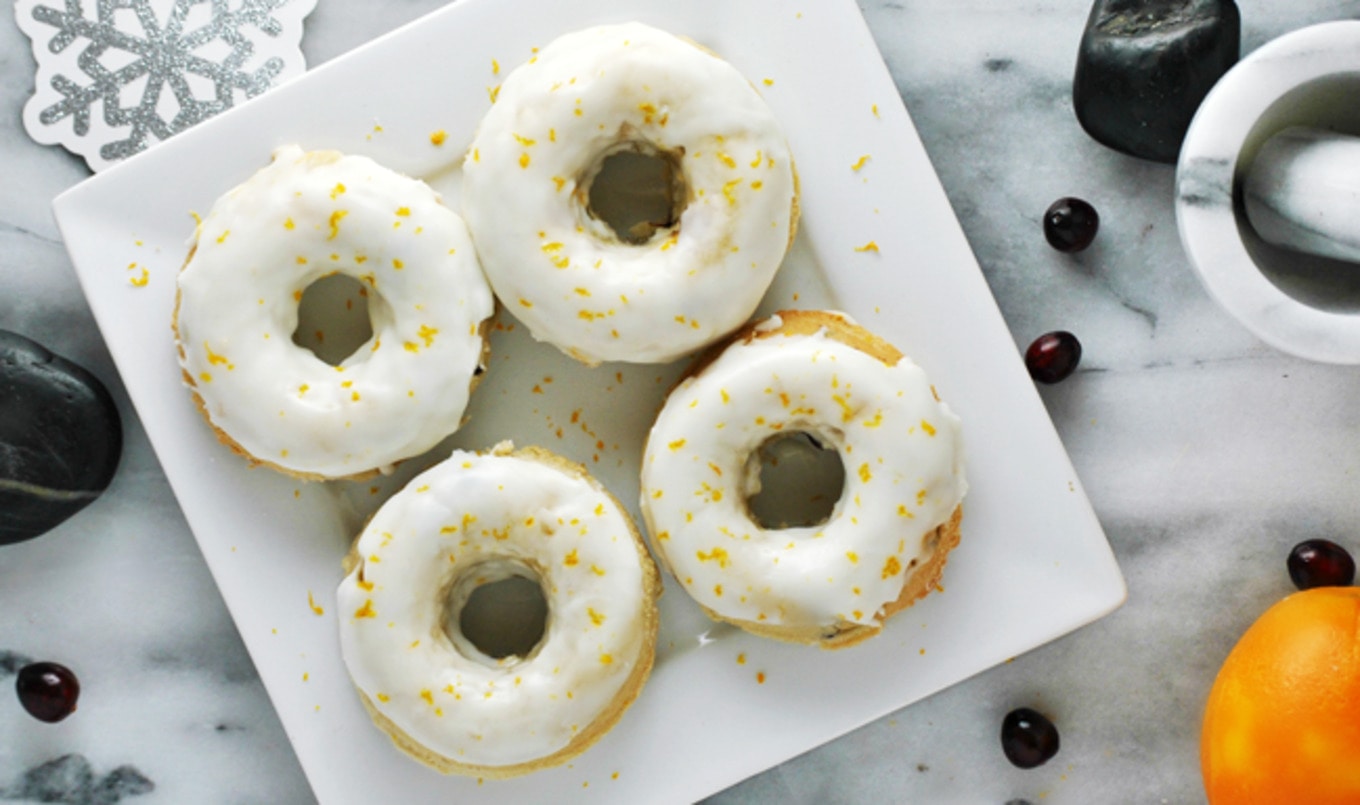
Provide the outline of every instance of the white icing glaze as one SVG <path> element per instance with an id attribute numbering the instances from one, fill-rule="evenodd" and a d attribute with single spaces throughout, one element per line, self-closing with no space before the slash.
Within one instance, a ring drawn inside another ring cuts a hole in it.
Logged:
<path id="1" fill-rule="evenodd" d="M 728 619 L 789 627 L 829 627 L 841 622 L 872 625 L 882 606 L 897 599 L 922 549 L 922 538 L 948 520 L 966 492 L 959 421 L 946 405 L 938 401 L 924 372 L 905 357 L 892 367 L 821 332 L 811 335 L 775 334 L 731 345 L 702 372 L 683 381 L 670 395 L 649 436 L 643 465 L 641 504 L 655 546 L 673 574 L 700 604 Z M 753 520 L 744 501 L 756 491 L 751 456 L 768 439 L 800 430 L 837 449 L 845 469 L 845 487 L 829 520 L 819 526 L 766 529 Z"/>
<path id="2" fill-rule="evenodd" d="M 638 23 L 596 27 L 560 37 L 506 78 L 464 161 L 463 209 L 496 295 L 537 337 L 590 364 L 602 361 L 664 362 L 688 353 L 732 331 L 752 314 L 782 261 L 790 237 L 795 183 L 790 151 L 769 108 L 746 79 L 730 64 L 681 39 Z M 629 148 L 631 142 L 678 156 L 689 200 L 677 224 L 641 245 L 628 245 L 586 210 L 588 186 L 605 155 Z"/>
<path id="3" fill-rule="evenodd" d="M 463 764 L 506 766 L 533 761 L 558 752 L 608 708 L 632 674 L 649 642 L 644 611 L 655 606 L 646 596 L 639 547 L 626 514 L 597 484 L 541 462 L 511 454 L 504 444 L 488 455 L 459 452 L 416 478 L 380 508 L 357 542 L 358 565 L 342 582 L 337 592 L 342 654 L 355 683 L 379 710 L 412 738 L 440 755 Z M 492 582 L 513 567 L 530 567 L 539 578 L 550 609 L 544 639 L 529 657 L 495 661 L 476 651 L 463 637 L 452 643 L 442 627 L 448 594 L 471 572 Z"/>
<path id="4" fill-rule="evenodd" d="M 292 145 L 278 150 L 271 164 L 218 200 L 198 228 L 194 253 L 179 276 L 177 324 L 182 364 L 212 423 L 255 457 L 291 471 L 330 477 L 354 475 L 424 452 L 459 426 L 484 345 L 479 324 L 493 313 L 494 303 L 463 221 L 424 183 L 400 175 L 364 157 L 304 151 Z M 330 366 L 292 341 L 302 292 L 316 280 L 338 272 L 365 282 L 373 337 L 337 367 Z"/>

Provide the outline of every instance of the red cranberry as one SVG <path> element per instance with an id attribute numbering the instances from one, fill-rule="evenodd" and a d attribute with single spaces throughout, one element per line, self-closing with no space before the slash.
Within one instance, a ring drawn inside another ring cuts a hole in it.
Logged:
<path id="1" fill-rule="evenodd" d="M 1054 331 L 1040 336 L 1028 348 L 1025 355 L 1025 364 L 1031 377 L 1038 382 L 1052 384 L 1062 381 L 1072 374 L 1079 364 L 1082 352 L 1081 344 L 1072 333 L 1064 331 Z"/>
<path id="2" fill-rule="evenodd" d="M 20 704 L 34 717 L 48 723 L 58 722 L 75 712 L 79 693 L 79 684 L 74 674 L 67 668 L 59 664 L 50 662 L 37 662 L 25 666 L 17 672 L 16 688 Z"/>
<path id="3" fill-rule="evenodd" d="M 1325 586 L 1350 586 L 1355 578 L 1356 566 L 1352 557 L 1343 547 L 1325 539 L 1312 539 L 1300 543 L 1291 550 L 1287 562 L 1288 572 L 1295 586 L 1301 590 Z"/>
<path id="4" fill-rule="evenodd" d="M 1083 250 L 1090 246 L 1096 236 L 1099 226 L 1099 217 L 1094 207 L 1082 199 L 1071 197 L 1065 197 L 1057 200 L 1045 211 L 1043 223 L 1045 236 L 1051 246 L 1059 251 L 1071 253 Z"/>
<path id="5" fill-rule="evenodd" d="M 1059 737 L 1057 729 L 1049 719 L 1032 709 L 1022 707 L 1009 712 L 1003 720 L 1000 737 L 1003 751 L 1010 762 L 1019 768 L 1028 769 L 1042 765 L 1052 759 L 1059 751 Z"/>

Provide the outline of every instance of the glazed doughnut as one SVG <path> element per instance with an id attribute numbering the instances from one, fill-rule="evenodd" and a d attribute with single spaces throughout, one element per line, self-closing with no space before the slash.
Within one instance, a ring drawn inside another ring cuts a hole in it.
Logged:
<path id="1" fill-rule="evenodd" d="M 463 209 L 489 280 L 502 301 L 534 334 L 587 364 L 613 360 L 643 363 L 665 362 L 689 353 L 733 331 L 752 314 L 772 280 L 793 236 L 797 217 L 796 177 L 789 148 L 771 111 L 750 83 L 731 65 L 694 44 L 637 22 L 593 28 L 559 37 L 506 77 L 464 160 Z M 667 203 L 620 234 L 596 211 L 595 183 L 612 157 L 647 157 L 659 175 L 652 187 Z"/>
<path id="2" fill-rule="evenodd" d="M 741 331 L 727 346 L 706 354 L 669 396 L 650 433 L 643 459 L 641 505 L 654 547 L 663 563 L 709 615 L 765 636 L 835 649 L 876 635 L 885 619 L 927 593 L 937 584 L 949 551 L 958 543 L 961 502 L 966 490 L 959 420 L 936 395 L 924 372 L 889 344 L 840 314 L 820 311 L 786 311 Z M 838 451 L 845 473 L 844 487 L 826 523 L 799 527 L 765 528 L 755 519 L 746 503 L 760 488 L 758 451 L 771 439 L 801 432 Z"/>
<path id="3" fill-rule="evenodd" d="M 505 443 L 487 454 L 459 452 L 417 477 L 382 506 L 355 543 L 345 563 L 348 574 L 338 589 L 342 656 L 375 722 L 408 754 L 441 771 L 492 777 L 514 776 L 567 761 L 609 731 L 638 694 L 652 666 L 658 622 L 659 575 L 632 522 L 619 503 L 579 466 L 535 447 L 515 452 Z M 483 653 L 456 627 L 462 606 L 476 587 L 513 576 L 537 580 L 547 601 L 546 631 L 527 656 L 510 655 L 498 660 Z"/>
<path id="4" fill-rule="evenodd" d="M 384 168 L 368 158 L 287 147 L 278 149 L 271 164 L 219 199 L 198 227 L 190 256 L 179 275 L 174 325 L 184 378 L 218 438 L 249 459 L 301 477 L 330 478 L 361 475 L 425 451 L 458 428 L 484 356 L 486 323 L 495 306 L 464 223 L 427 185 Z M 335 367 L 292 341 L 303 292 L 315 281 L 339 273 L 361 281 L 368 301 L 373 337 Z"/>

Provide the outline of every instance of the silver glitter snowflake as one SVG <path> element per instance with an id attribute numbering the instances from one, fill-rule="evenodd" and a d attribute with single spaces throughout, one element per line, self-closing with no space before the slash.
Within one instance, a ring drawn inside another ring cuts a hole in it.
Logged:
<path id="1" fill-rule="evenodd" d="M 121 137 L 99 145 L 99 157 L 111 163 L 145 149 L 153 140 L 162 140 L 231 107 L 238 93 L 249 99 L 267 90 L 285 67 L 284 60 L 275 55 L 252 69 L 247 66 L 256 50 L 250 34 L 278 37 L 284 27 L 274 13 L 291 0 L 175 0 L 167 15 L 163 0 L 159 17 L 152 0 L 95 0 L 94 17 L 87 17 L 82 0 L 65 0 L 64 9 L 41 4 L 32 6 L 31 19 L 55 29 L 46 47 L 51 54 L 59 54 L 79 42 L 85 43 L 76 61 L 80 75 L 54 74 L 49 83 L 61 99 L 42 108 L 37 119 L 45 127 L 72 117 L 74 135 L 82 138 L 89 132 L 96 107 L 102 106 L 102 123 Z"/>

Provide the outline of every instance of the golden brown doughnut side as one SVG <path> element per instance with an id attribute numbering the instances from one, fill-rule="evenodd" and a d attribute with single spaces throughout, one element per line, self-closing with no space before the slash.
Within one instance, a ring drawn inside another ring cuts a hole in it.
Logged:
<path id="1" fill-rule="evenodd" d="M 812 335 L 823 329 L 835 340 L 872 356 L 889 366 L 895 365 L 904 355 L 892 344 L 859 325 L 854 324 L 845 316 L 834 311 L 789 309 L 777 311 L 765 319 L 750 322 L 727 337 L 701 352 L 677 380 L 676 385 L 690 377 L 699 375 L 731 345 L 781 335 Z M 781 325 L 776 328 L 767 328 L 767 323 L 775 317 L 780 317 Z"/>

